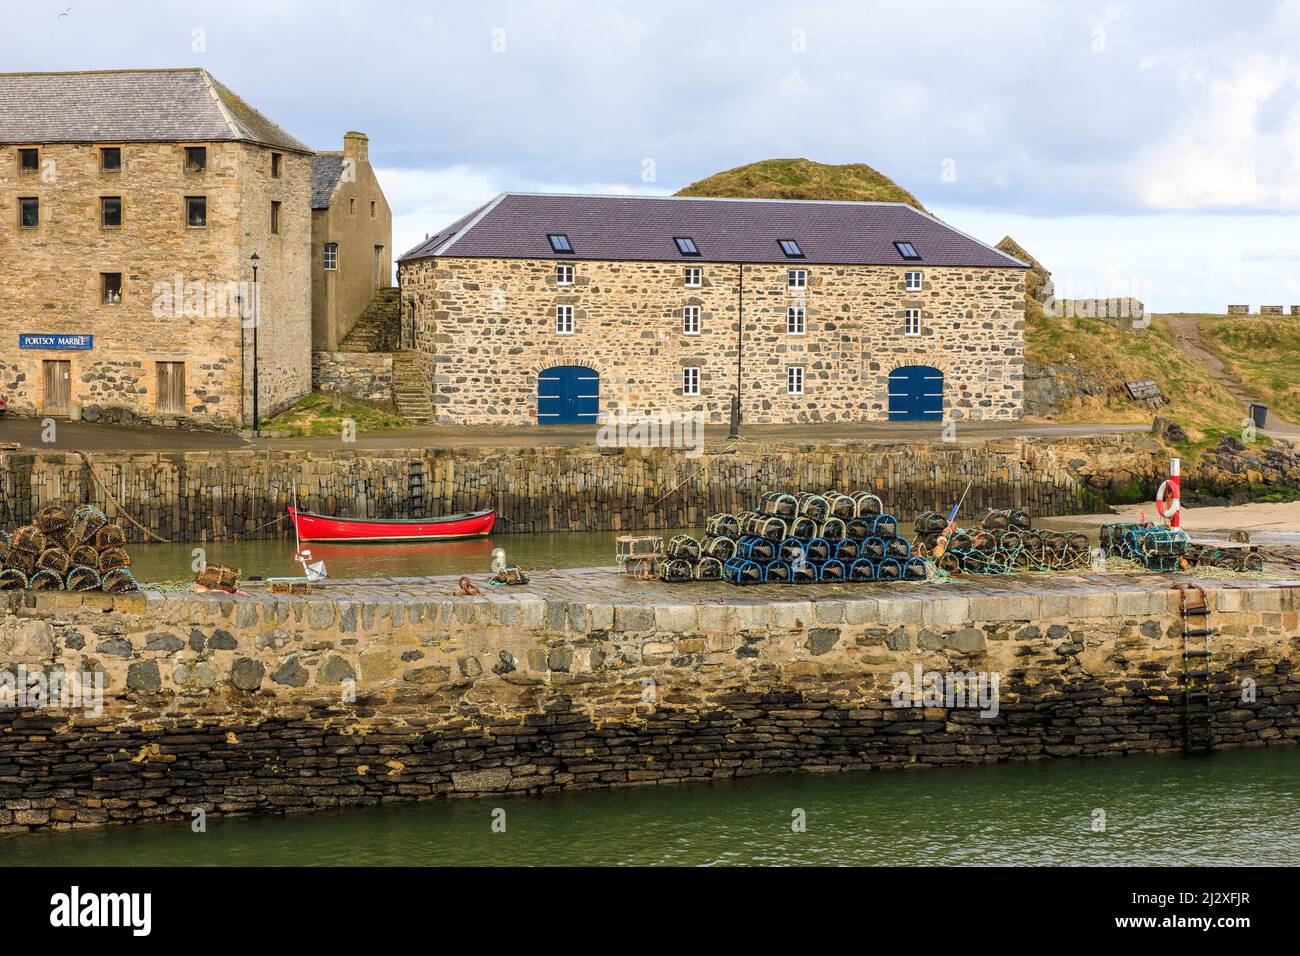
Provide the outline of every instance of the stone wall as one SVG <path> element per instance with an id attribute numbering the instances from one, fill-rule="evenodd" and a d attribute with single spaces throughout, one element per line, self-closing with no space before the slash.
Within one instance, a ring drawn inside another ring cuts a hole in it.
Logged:
<path id="1" fill-rule="evenodd" d="M 885 420 L 889 373 L 902 365 L 930 365 L 944 371 L 944 413 L 951 420 L 1013 419 L 1022 415 L 1024 277 L 1020 269 L 807 265 L 808 288 L 790 290 L 787 265 L 575 261 L 573 285 L 557 285 L 555 261 L 428 258 L 400 264 L 402 294 L 414 311 L 418 345 L 440 424 L 535 424 L 538 372 L 557 365 L 584 365 L 600 373 L 600 410 L 701 412 L 709 422 L 727 422 L 736 379 L 739 315 L 743 306 L 742 409 L 747 423 Z M 573 305 L 574 333 L 556 334 L 556 306 Z M 793 306 L 805 308 L 805 334 L 787 334 L 787 310 Z M 804 368 L 804 395 L 787 394 L 787 367 Z M 683 367 L 699 368 L 700 395 L 683 395 Z M 683 333 L 683 309 L 700 307 L 700 334 Z M 920 335 L 905 334 L 907 309 L 921 310 Z M 702 288 L 684 287 L 685 266 L 702 269 Z M 907 271 L 922 271 L 922 289 L 910 292 L 904 285 Z"/>
<path id="2" fill-rule="evenodd" d="M 1251 307 L 1247 304 L 1231 304 L 1227 306 L 1227 315 L 1248 315 Z"/>
<path id="3" fill-rule="evenodd" d="M 114 515 L 120 502 L 135 519 L 169 540 L 185 541 L 290 535 L 285 514 L 296 490 L 301 509 L 344 517 L 408 517 L 413 515 L 410 475 L 423 476 L 423 514 L 441 515 L 495 507 L 499 533 L 548 531 L 699 527 L 713 513 L 751 508 L 764 489 L 872 490 L 904 519 L 924 510 L 950 509 L 974 476 L 962 515 L 974 515 L 989 507 L 1023 507 L 1038 517 L 1097 510 L 1099 502 L 1075 476 L 1089 446 L 1087 441 L 1070 442 L 1068 456 L 1057 455 L 1051 444 L 1012 440 L 965 446 L 949 444 L 741 445 L 693 459 L 673 450 L 574 448 L 287 452 L 245 451 L 133 454 L 92 453 L 93 472 L 80 455 L 48 452 L 0 452 L 0 526 L 13 529 L 48 504 L 92 502 Z M 137 540 L 140 532 L 128 525 L 127 533 Z M 1107 446 L 1118 458 L 1121 444 Z"/>
<path id="4" fill-rule="evenodd" d="M 189 820 L 195 809 L 218 815 L 291 812 L 470 794 L 537 793 L 758 775 L 1179 751 L 1184 742 L 1183 645 L 1175 595 L 1162 581 L 1116 577 L 1096 586 L 989 591 L 987 587 L 866 585 L 813 597 L 693 602 L 688 588 L 647 598 L 563 599 L 504 588 L 480 598 L 447 599 L 452 579 L 431 581 L 424 593 L 276 598 L 268 596 L 7 594 L 0 597 L 0 666 L 6 672 L 103 675 L 102 711 L 0 706 L 0 830 L 82 827 L 160 819 Z M 1211 587 L 1214 656 L 1208 662 L 1213 747 L 1293 744 L 1300 736 L 1297 591 L 1288 587 Z M 951 701 L 894 701 L 898 674 L 998 674 L 998 704 L 995 715 Z"/>
<path id="5" fill-rule="evenodd" d="M 313 369 L 313 389 L 322 392 L 338 392 L 364 400 L 378 402 L 391 402 L 393 398 L 393 354 L 385 352 L 366 353 L 350 352 L 328 352 L 316 351 L 312 353 Z"/>

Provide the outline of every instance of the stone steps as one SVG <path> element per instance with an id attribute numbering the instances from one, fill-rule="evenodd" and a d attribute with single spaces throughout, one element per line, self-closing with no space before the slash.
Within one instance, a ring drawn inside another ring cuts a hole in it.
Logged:
<path id="1" fill-rule="evenodd" d="M 363 352 L 390 351 L 397 347 L 399 341 L 400 321 L 400 290 L 394 287 L 377 290 L 374 296 L 353 327 L 340 343 L 339 352 Z"/>
<path id="2" fill-rule="evenodd" d="M 429 387 L 416 361 L 416 353 L 412 351 L 398 351 L 393 353 L 393 400 L 401 415 L 416 424 L 432 424 L 434 420 L 434 411 Z"/>

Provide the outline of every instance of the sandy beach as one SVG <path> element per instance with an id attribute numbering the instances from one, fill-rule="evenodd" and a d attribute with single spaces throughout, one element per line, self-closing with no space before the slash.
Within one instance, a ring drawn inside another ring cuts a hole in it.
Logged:
<path id="1" fill-rule="evenodd" d="M 1238 506 L 1187 508 L 1182 511 L 1181 526 L 1188 531 L 1228 531 L 1239 529 L 1255 532 L 1300 532 L 1300 502 L 1281 503 L 1252 503 Z M 1142 505 L 1116 507 L 1114 515 L 1077 516 L 1074 520 L 1083 522 L 1106 523 L 1114 521 L 1137 521 L 1143 512 L 1148 520 L 1159 520 L 1152 502 Z"/>

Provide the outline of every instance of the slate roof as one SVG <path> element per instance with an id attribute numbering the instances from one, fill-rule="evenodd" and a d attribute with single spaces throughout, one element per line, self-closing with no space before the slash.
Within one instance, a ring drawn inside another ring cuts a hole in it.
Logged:
<path id="1" fill-rule="evenodd" d="M 650 261 L 962 266 L 1027 269 L 1026 264 L 968 236 L 929 215 L 900 203 L 505 193 L 405 254 L 400 261 L 440 256 L 462 257 Z M 549 233 L 566 233 L 572 244 L 573 254 L 555 254 L 547 238 Z M 677 250 L 673 237 L 690 237 L 699 249 L 700 256 L 682 256 Z M 780 239 L 796 239 L 805 256 L 799 260 L 786 257 L 778 243 Z M 912 242 L 921 258 L 905 261 L 894 245 L 898 241 Z"/>
<path id="2" fill-rule="evenodd" d="M 311 208 L 315 210 L 329 208 L 332 193 L 342 174 L 344 163 L 343 153 L 316 153 L 312 158 L 312 185 Z"/>
<path id="3" fill-rule="evenodd" d="M 306 154 L 312 151 L 212 77 L 205 69 L 197 68 L 167 70 L 96 71 L 65 73 L 0 73 L 0 143 L 32 143 L 244 141 Z"/>

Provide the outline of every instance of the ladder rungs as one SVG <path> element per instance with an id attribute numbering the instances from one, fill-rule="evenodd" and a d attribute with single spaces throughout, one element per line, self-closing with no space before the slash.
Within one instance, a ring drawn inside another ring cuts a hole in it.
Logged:
<path id="1" fill-rule="evenodd" d="M 1188 700 L 1208 700 L 1210 694 L 1206 691 L 1187 691 L 1186 696 Z"/>
<path id="2" fill-rule="evenodd" d="M 1191 678 L 1208 678 L 1211 672 L 1206 669 L 1199 669 L 1195 670 L 1186 671 L 1186 677 Z"/>
<path id="3" fill-rule="evenodd" d="M 1185 629 L 1183 636 L 1186 637 L 1207 637 L 1211 635 L 1209 628 L 1200 628 L 1198 629 Z"/>
<path id="4" fill-rule="evenodd" d="M 1185 658 L 1209 658 L 1212 653 L 1208 650 L 1187 650 L 1183 652 Z"/>
<path id="5" fill-rule="evenodd" d="M 1209 607 L 1203 606 L 1188 607 L 1183 609 L 1183 616 L 1208 616 L 1210 612 Z"/>

